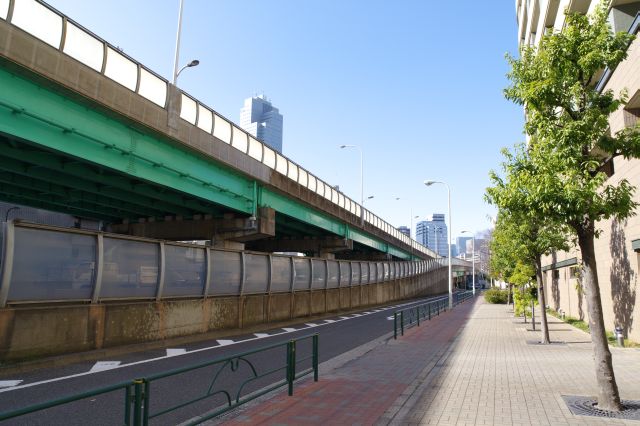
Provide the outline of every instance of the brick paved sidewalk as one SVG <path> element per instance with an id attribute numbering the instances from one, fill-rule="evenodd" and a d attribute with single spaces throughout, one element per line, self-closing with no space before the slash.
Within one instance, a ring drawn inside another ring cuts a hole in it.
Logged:
<path id="1" fill-rule="evenodd" d="M 477 298 L 475 302 L 467 302 L 419 327 L 412 328 L 396 341 L 392 339 L 373 343 L 351 359 L 335 367 L 325 364 L 318 383 L 308 380 L 296 387 L 294 396 L 288 397 L 284 391 L 265 401 L 249 406 L 211 424 L 250 425 L 316 425 L 424 424 L 525 425 L 640 424 L 640 422 L 601 419 L 572 415 L 562 400 L 562 395 L 595 395 L 596 388 L 589 335 L 550 317 L 551 340 L 563 343 L 546 346 L 527 344 L 539 338 L 539 332 L 528 331 L 531 325 L 514 318 L 505 305 L 490 305 Z M 640 399 L 640 350 L 612 348 L 618 383 L 623 399 Z"/>

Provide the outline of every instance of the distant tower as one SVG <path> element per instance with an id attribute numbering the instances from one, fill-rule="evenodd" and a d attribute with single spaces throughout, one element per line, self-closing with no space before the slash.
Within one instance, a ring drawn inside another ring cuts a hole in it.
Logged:
<path id="1" fill-rule="evenodd" d="M 240 126 L 255 137 L 262 141 L 275 150 L 282 154 L 283 117 L 279 112 L 267 99 L 265 95 L 259 95 L 245 100 L 244 105 L 240 113 Z"/>
<path id="2" fill-rule="evenodd" d="M 448 256 L 447 233 L 447 226 L 445 222 L 445 215 L 434 213 L 424 221 L 419 222 L 416 227 L 416 240 L 423 245 L 431 249 L 441 256 Z"/>

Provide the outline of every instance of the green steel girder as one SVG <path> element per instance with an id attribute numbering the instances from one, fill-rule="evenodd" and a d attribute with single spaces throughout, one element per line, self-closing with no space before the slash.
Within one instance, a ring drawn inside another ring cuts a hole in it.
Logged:
<path id="1" fill-rule="evenodd" d="M 114 199 L 106 199 L 99 197 L 94 194 L 86 193 L 75 189 L 17 174 L 0 171 L 0 183 L 4 183 L 19 188 L 27 190 L 31 189 L 47 195 L 55 196 L 58 200 L 72 204 L 76 202 L 88 202 L 95 206 L 99 206 L 107 208 L 115 208 L 120 211 L 127 212 L 127 217 L 131 218 L 144 217 L 156 217 L 163 214 L 156 210 L 151 210 Z"/>
<path id="2" fill-rule="evenodd" d="M 1 145 L 1 155 L 17 160 L 23 160 L 46 169 L 70 176 L 76 181 L 80 180 L 97 184 L 104 188 L 112 188 L 123 191 L 129 197 L 149 199 L 159 206 L 163 206 L 170 213 L 187 215 L 191 213 L 188 209 L 198 212 L 207 213 L 211 211 L 211 205 L 174 192 L 162 191 L 154 186 L 117 175 L 92 165 L 82 164 L 74 160 L 57 156 L 52 153 L 39 151 L 26 151 Z M 13 142 L 14 145 L 22 142 Z"/>
<path id="3" fill-rule="evenodd" d="M 340 236 L 345 236 L 346 225 L 338 220 L 309 207 L 307 207 L 300 203 L 264 187 L 260 187 L 258 198 L 260 207 L 269 207 L 288 216 L 296 219 L 304 223 L 315 226 Z"/>
<path id="4" fill-rule="evenodd" d="M 30 199 L 17 196 L 13 194 L 10 194 L 0 191 L 0 195 L 5 202 L 23 205 L 27 205 L 31 207 L 53 211 L 68 214 L 73 216 L 112 221 L 118 219 L 115 217 L 111 217 L 107 216 L 103 217 L 95 217 L 98 215 L 92 214 L 84 210 L 80 210 L 67 205 L 61 206 L 52 205 L 40 199 Z"/>
<path id="5" fill-rule="evenodd" d="M 10 148 L 6 148 L 0 144 L 0 170 L 68 188 L 85 192 L 97 196 L 103 197 L 110 202 L 118 202 L 122 201 L 131 205 L 131 210 L 148 210 L 149 214 L 155 216 L 164 216 L 169 213 L 185 215 L 191 215 L 192 211 L 146 197 L 130 193 L 100 184 L 84 179 L 79 179 L 62 174 L 45 168 L 20 161 L 13 154 L 10 158 L 2 157 Z M 30 156 L 23 154 L 23 158 L 28 159 Z"/>
<path id="6" fill-rule="evenodd" d="M 278 212 L 276 215 L 276 233 L 281 234 L 297 236 L 319 236 L 323 235 L 322 230 L 309 225 L 297 220 L 290 218 L 284 214 Z"/>
<path id="7" fill-rule="evenodd" d="M 56 197 L 36 191 L 17 187 L 4 183 L 0 183 L 0 194 L 4 195 L 4 199 L 20 200 L 17 204 L 30 205 L 34 205 L 34 203 L 40 203 L 40 205 L 46 205 L 49 210 L 58 211 L 65 211 L 72 210 L 83 213 L 75 213 L 83 217 L 98 219 L 115 220 L 123 216 L 115 208 L 103 209 L 89 203 L 80 201 L 73 204 L 62 202 Z"/>
<path id="8" fill-rule="evenodd" d="M 361 231 L 353 229 L 337 219 L 322 213 L 290 198 L 263 187 L 259 187 L 258 203 L 260 207 L 269 207 L 301 222 L 308 225 L 312 225 L 338 236 L 349 239 L 376 249 L 385 253 L 390 253 L 395 256 L 404 259 L 409 259 L 411 255 L 399 249 L 395 248 L 390 249 L 389 245 L 385 242 L 369 235 Z"/>
<path id="9" fill-rule="evenodd" d="M 60 152 L 160 185 L 245 213 L 253 213 L 254 189 L 250 180 L 198 155 L 194 152 L 177 148 L 170 143 L 139 132 L 124 124 L 85 107 L 0 68 L 0 131 Z"/>

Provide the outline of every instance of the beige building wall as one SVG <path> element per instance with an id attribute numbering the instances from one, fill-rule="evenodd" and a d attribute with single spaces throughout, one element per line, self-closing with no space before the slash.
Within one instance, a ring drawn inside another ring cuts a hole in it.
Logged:
<path id="1" fill-rule="evenodd" d="M 624 221 L 610 220 L 601 221 L 598 225 L 601 234 L 595 243 L 599 279 L 604 316 L 605 326 L 611 332 L 617 326 L 621 326 L 629 339 L 640 343 L 640 289 L 638 283 L 638 277 L 640 269 L 640 255 L 633 250 L 633 240 L 640 240 L 640 211 L 636 210 L 636 215 Z M 635 39 L 628 51 L 628 57 L 613 73 L 605 88 L 616 93 L 626 90 L 631 100 L 627 106 L 616 111 L 612 116 L 610 122 L 612 134 L 637 123 L 640 104 L 640 39 Z M 572 265 L 548 270 L 545 273 L 548 303 L 551 308 L 564 311 L 568 315 L 573 317 L 587 319 L 586 305 L 578 279 L 571 274 Z M 640 204 L 640 160 L 627 160 L 618 156 L 614 161 L 614 172 L 607 182 L 611 184 L 616 184 L 625 179 L 637 188 L 633 199 Z M 580 259 L 579 249 L 567 253 L 561 252 L 543 259 L 543 267 L 551 265 L 574 258 Z"/>

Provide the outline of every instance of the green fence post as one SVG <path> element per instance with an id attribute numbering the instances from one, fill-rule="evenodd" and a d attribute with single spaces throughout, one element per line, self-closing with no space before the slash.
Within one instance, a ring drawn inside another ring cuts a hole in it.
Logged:
<path id="1" fill-rule="evenodd" d="M 428 320 L 432 319 L 431 318 L 431 303 L 430 303 L 427 305 L 428 309 Z"/>
<path id="2" fill-rule="evenodd" d="M 315 333 L 313 337 L 313 361 L 314 377 L 314 381 L 317 382 L 319 374 L 318 371 L 319 348 L 319 334 Z"/>
<path id="3" fill-rule="evenodd" d="M 403 337 L 404 333 L 404 311 L 400 311 L 400 316 L 401 330 L 401 334 Z"/>
<path id="4" fill-rule="evenodd" d="M 420 326 L 420 314 L 419 307 L 420 306 L 416 307 L 417 323 L 418 326 Z"/>
<path id="5" fill-rule="evenodd" d="M 144 379 L 136 379 L 133 381 L 134 385 L 134 411 L 133 426 L 142 426 L 142 411 L 143 387 Z"/>
<path id="6" fill-rule="evenodd" d="M 130 426 L 131 416 L 131 386 L 127 386 L 125 389 L 125 401 L 124 418 L 124 422 L 125 426 Z"/>
<path id="7" fill-rule="evenodd" d="M 394 312 L 394 339 L 397 339 L 397 312 Z"/>
<path id="8" fill-rule="evenodd" d="M 150 382 L 146 380 L 145 381 L 144 385 L 143 404 L 143 426 L 148 426 L 149 424 L 149 418 L 150 396 Z"/>

